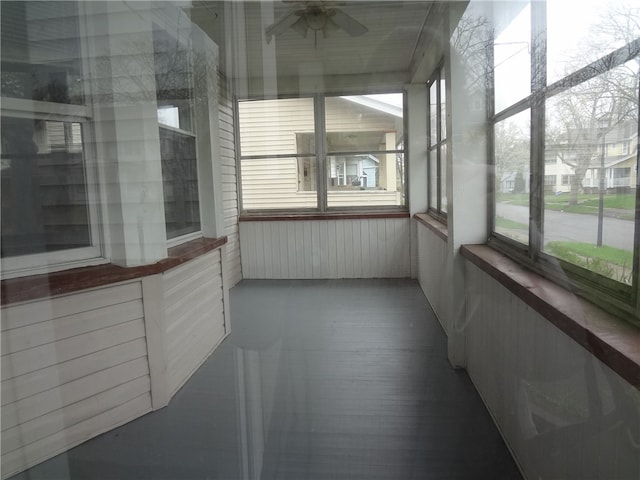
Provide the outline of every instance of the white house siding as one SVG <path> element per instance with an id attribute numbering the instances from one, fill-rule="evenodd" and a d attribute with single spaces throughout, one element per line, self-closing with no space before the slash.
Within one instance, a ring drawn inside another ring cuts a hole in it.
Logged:
<path id="1" fill-rule="evenodd" d="M 6 477 L 68 449 L 88 439 L 129 421 L 151 410 L 150 383 L 140 282 L 132 282 L 105 288 L 9 306 L 2 309 L 2 476 Z"/>
<path id="2" fill-rule="evenodd" d="M 421 287 L 431 306 L 446 332 L 447 330 L 447 285 L 452 284 L 447 279 L 449 275 L 447 265 L 448 260 L 447 242 L 423 225 L 418 223 L 417 227 L 418 270 L 418 279 Z"/>
<path id="3" fill-rule="evenodd" d="M 409 217 L 396 219 L 332 220 L 241 222 L 240 227 L 243 273 L 244 278 L 263 279 L 369 278 L 384 277 L 410 277 Z"/>
<path id="4" fill-rule="evenodd" d="M 240 102 L 241 156 L 245 156 L 298 154 L 296 133 L 314 133 L 313 107 L 310 98 L 252 102 Z M 298 183 L 298 161 L 296 157 L 280 158 L 243 159 L 241 163 L 242 179 L 242 206 L 244 210 L 261 209 L 315 208 L 317 195 L 315 191 L 300 191 Z M 326 120 L 328 133 L 335 132 L 393 131 L 398 128 L 395 117 L 346 101 L 332 100 L 327 102 Z M 329 192 L 332 206 L 339 207 L 355 205 L 400 205 L 400 199 L 397 193 L 392 191 L 368 192 L 344 192 L 351 195 L 344 196 L 336 192 Z"/>
<path id="5" fill-rule="evenodd" d="M 167 377 L 168 390 L 171 396 L 175 393 L 203 362 L 224 337 L 226 333 L 225 328 L 221 260 L 221 250 L 216 250 L 169 271 L 163 275 L 166 330 L 165 334 Z"/>
<path id="6" fill-rule="evenodd" d="M 224 249 L 226 257 L 225 287 L 230 288 L 236 284 L 242 279 L 238 219 L 239 207 L 238 209 L 236 154 L 234 132 L 234 117 L 233 100 L 228 90 L 227 79 L 221 74 L 218 79 L 219 89 L 220 144 L 222 161 L 222 179 L 225 233 L 229 239 Z"/>
<path id="7" fill-rule="evenodd" d="M 633 403 L 617 406 L 622 423 L 614 426 L 601 422 L 599 429 L 550 430 L 542 442 L 530 420 L 531 410 L 542 416 L 550 415 L 554 422 L 563 422 L 563 415 L 549 407 L 554 402 L 579 411 L 592 401 L 597 406 L 601 401 L 605 411 L 611 410 L 610 387 L 629 390 L 634 389 L 616 374 L 501 285 L 470 262 L 465 262 L 468 325 L 466 333 L 468 372 L 525 474 L 525 478 L 585 478 L 610 479 L 637 478 L 640 474 L 640 456 L 632 445 L 624 425 L 637 420 L 637 412 L 633 412 Z M 587 379 L 592 366 L 597 379 L 596 386 L 588 394 Z M 548 401 L 547 412 L 544 406 L 541 396 Z M 553 450 L 553 455 L 543 451 L 544 447 Z"/>

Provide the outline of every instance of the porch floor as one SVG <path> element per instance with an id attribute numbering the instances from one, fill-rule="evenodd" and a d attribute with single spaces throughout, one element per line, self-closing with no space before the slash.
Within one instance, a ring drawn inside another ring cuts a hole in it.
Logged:
<path id="1" fill-rule="evenodd" d="M 174 397 L 169 406 L 102 435 L 14 477 L 23 480 L 46 479 L 294 479 L 390 479 L 518 479 L 522 477 L 466 373 L 452 370 L 446 358 L 446 338 L 416 281 L 387 279 L 379 280 L 277 281 L 244 281 L 231 290 L 232 333 Z"/>

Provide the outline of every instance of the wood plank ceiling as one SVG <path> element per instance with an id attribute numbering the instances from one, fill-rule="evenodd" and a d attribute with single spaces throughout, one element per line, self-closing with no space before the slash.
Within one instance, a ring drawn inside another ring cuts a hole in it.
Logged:
<path id="1" fill-rule="evenodd" d="M 218 43 L 221 53 L 221 63 L 228 76 L 246 75 L 249 80 L 262 79 L 272 76 L 279 80 L 297 78 L 306 75 L 313 75 L 327 79 L 343 78 L 382 77 L 395 84 L 401 84 L 410 82 L 412 64 L 417 56 L 428 15 L 436 10 L 432 1 L 367 1 L 323 2 L 325 6 L 334 6 L 367 27 L 368 31 L 360 36 L 350 36 L 341 29 L 331 30 L 326 38 L 320 32 L 316 39 L 312 30 L 305 38 L 291 27 L 267 43 L 265 32 L 266 27 L 308 4 L 323 4 L 319 2 L 268 2 L 264 1 L 232 2 L 211 2 L 198 0 L 193 2 L 190 17 Z M 239 68 L 236 63 L 245 61 Z M 233 61 L 228 53 L 233 51 Z M 233 48 L 228 48 L 230 40 Z"/>

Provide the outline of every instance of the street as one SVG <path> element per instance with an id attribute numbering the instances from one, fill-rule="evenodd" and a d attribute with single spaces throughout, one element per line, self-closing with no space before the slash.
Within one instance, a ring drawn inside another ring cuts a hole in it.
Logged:
<path id="1" fill-rule="evenodd" d="M 580 242 L 596 244 L 597 234 L 598 217 L 594 215 L 579 214 L 550 210 L 545 210 L 544 243 L 555 240 Z M 603 223 L 603 245 L 614 247 L 630 251 L 633 249 L 634 221 L 622 220 L 604 216 Z M 501 203 L 496 203 L 496 215 L 527 225 L 529 216 L 527 207 Z"/>

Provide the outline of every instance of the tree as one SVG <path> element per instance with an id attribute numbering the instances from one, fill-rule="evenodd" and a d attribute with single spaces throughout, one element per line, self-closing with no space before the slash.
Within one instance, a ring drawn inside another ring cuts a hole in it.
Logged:
<path id="1" fill-rule="evenodd" d="M 526 186 L 523 172 L 529 171 L 529 138 L 528 134 L 529 126 L 529 121 L 524 125 L 519 125 L 510 119 L 506 121 L 495 124 L 495 142 L 494 146 L 495 156 L 495 169 L 496 191 L 500 191 L 502 181 L 506 176 L 516 174 L 516 182 L 519 174 L 522 183 L 522 188 L 519 192 L 526 192 Z M 518 191 L 517 190 L 514 184 L 514 191 Z"/>
<path id="2" fill-rule="evenodd" d="M 587 170 L 599 167 L 602 153 L 601 145 L 611 131 L 622 126 L 626 122 L 638 120 L 638 75 L 640 59 L 640 40 L 632 38 L 640 33 L 640 11 L 636 8 L 618 6 L 609 8 L 602 17 L 602 21 L 591 29 L 583 47 L 566 64 L 567 72 L 579 72 L 573 76 L 574 81 L 583 75 L 588 79 L 550 98 L 546 105 L 547 144 L 554 143 L 558 146 L 558 154 L 563 162 L 575 168 L 571 183 L 570 204 L 576 204 Z M 579 69 L 585 62 L 582 56 L 584 51 L 605 52 L 622 43 L 626 45 L 617 52 L 604 56 L 587 68 Z M 621 59 L 631 59 L 617 66 Z"/>

